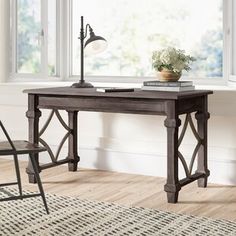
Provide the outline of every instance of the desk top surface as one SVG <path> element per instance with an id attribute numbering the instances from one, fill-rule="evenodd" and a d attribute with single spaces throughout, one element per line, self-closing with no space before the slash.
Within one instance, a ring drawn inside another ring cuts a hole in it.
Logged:
<path id="1" fill-rule="evenodd" d="M 99 97 L 122 98 L 153 99 L 167 99 L 176 100 L 185 98 L 198 97 L 204 95 L 212 94 L 214 92 L 210 90 L 197 90 L 181 92 L 176 92 L 148 91 L 142 91 L 141 89 L 137 89 L 136 88 L 134 92 L 98 92 L 97 93 L 96 88 L 81 88 L 61 87 L 53 87 L 49 88 L 44 88 L 24 90 L 24 93 L 32 94 L 37 95 L 59 96 L 86 97 Z"/>

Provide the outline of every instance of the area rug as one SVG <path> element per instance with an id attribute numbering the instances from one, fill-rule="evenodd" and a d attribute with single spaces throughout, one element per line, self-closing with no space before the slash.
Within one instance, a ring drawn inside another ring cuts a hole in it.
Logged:
<path id="1" fill-rule="evenodd" d="M 219 236 L 236 235 L 236 223 L 223 220 L 215 220 L 207 218 L 178 214 L 151 209 L 140 208 L 136 207 L 126 207 L 110 203 L 93 201 L 70 197 L 66 197 L 46 194 L 50 212 L 50 216 L 46 214 L 40 197 L 15 201 L 3 202 L 0 203 L 0 236 L 7 236 L 13 235 L 22 236 L 45 236 L 49 235 L 56 236 L 144 236 L 175 236 L 193 236 L 198 235 L 205 236 Z M 7 190 L 0 189 L 0 197 L 6 196 L 9 193 L 17 194 L 16 190 L 7 188 Z"/>

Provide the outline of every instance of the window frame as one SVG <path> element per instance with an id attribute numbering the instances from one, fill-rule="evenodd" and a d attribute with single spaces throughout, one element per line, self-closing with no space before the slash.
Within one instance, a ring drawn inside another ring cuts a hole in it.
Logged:
<path id="1" fill-rule="evenodd" d="M 61 0 L 58 0 L 57 11 L 57 28 L 58 26 L 57 51 L 58 53 L 56 66 L 57 72 L 56 77 L 51 78 L 47 76 L 40 74 L 41 75 L 11 73 L 11 77 L 10 80 L 19 82 L 22 81 L 46 81 L 50 82 L 55 81 L 72 81 L 79 80 L 79 76 L 75 75 L 72 75 L 72 27 L 72 0 L 65 1 Z M 232 75 L 233 58 L 232 54 L 233 42 L 232 38 L 233 32 L 232 33 L 233 28 L 233 0 L 223 0 L 223 77 L 215 78 L 192 78 L 194 77 L 182 78 L 185 79 L 189 79 L 193 80 L 195 84 L 204 85 L 225 85 L 234 78 L 236 83 L 236 75 Z M 123 76 L 86 76 L 86 80 L 93 82 L 127 83 L 142 83 L 143 81 L 152 79 L 155 77 L 145 77 Z M 12 51 L 12 62 L 16 62 L 16 47 L 14 51 L 14 46 L 17 47 L 13 39 L 16 38 L 16 28 L 12 27 L 11 34 L 13 50 Z M 15 16 L 11 15 L 12 24 L 14 27 L 14 21 L 16 17 L 16 9 L 14 9 L 14 4 L 11 7 L 11 13 L 15 11 Z M 12 64 L 12 71 L 15 71 L 16 65 Z M 11 0 L 13 3 L 18 0 Z M 49 0 L 40 0 L 46 2 Z"/>
<path id="2" fill-rule="evenodd" d="M 61 53 L 60 46 L 60 31 L 61 33 L 60 24 L 60 10 L 61 0 L 57 1 L 56 8 L 56 36 L 57 40 L 56 45 L 56 53 L 57 51 L 55 67 L 56 66 L 55 72 L 55 76 L 48 76 L 48 0 L 41 0 L 41 10 L 40 14 L 41 18 L 41 31 L 43 35 L 41 35 L 41 48 L 40 52 L 41 54 L 41 58 L 40 73 L 18 73 L 17 70 L 17 0 L 10 0 L 10 32 L 11 50 L 10 64 L 11 62 L 10 68 L 11 68 L 9 81 L 19 82 L 21 81 L 25 82 L 26 81 L 60 81 L 60 51 Z"/>
<path id="3" fill-rule="evenodd" d="M 232 11 L 228 13 L 232 13 L 231 14 L 229 17 L 229 21 L 230 25 L 229 29 L 231 33 L 231 36 L 228 43 L 231 46 L 227 49 L 229 50 L 228 55 L 228 61 L 230 62 L 229 75 L 229 84 L 235 84 L 236 80 L 236 64 L 235 66 L 236 60 L 236 21 L 235 23 L 236 18 L 236 14 L 234 15 L 233 16 L 233 12 L 236 12 L 236 3 L 232 0 L 230 0 L 230 5 L 229 7 L 231 7 Z"/>

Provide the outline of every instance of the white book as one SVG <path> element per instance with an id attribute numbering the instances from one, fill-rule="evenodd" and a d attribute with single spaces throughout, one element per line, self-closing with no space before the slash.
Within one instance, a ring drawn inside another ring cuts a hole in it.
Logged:
<path id="1" fill-rule="evenodd" d="M 141 90 L 142 88 L 142 90 L 151 91 L 165 91 L 176 92 L 187 91 L 191 91 L 195 89 L 195 86 L 191 86 L 177 87 L 172 87 L 166 86 L 168 87 L 158 86 L 142 86 Z"/>
<path id="2" fill-rule="evenodd" d="M 193 81 L 183 81 L 169 82 L 154 80 L 152 81 L 144 81 L 143 84 L 145 86 L 156 86 L 171 87 L 180 87 L 189 86 L 193 86 Z"/>

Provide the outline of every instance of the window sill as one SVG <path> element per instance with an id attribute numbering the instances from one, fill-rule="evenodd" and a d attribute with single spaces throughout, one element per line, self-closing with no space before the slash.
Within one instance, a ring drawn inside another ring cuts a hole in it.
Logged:
<path id="1" fill-rule="evenodd" d="M 70 86 L 74 82 L 23 82 L 19 83 L 14 82 L 10 83 L 0 83 L 0 96 L 1 98 L 0 105 L 11 106 L 26 106 L 27 102 L 27 95 L 21 92 L 26 89 L 42 88 L 51 87 L 57 87 Z M 236 110 L 231 108 L 236 107 L 236 99 L 233 98 L 236 94 L 236 83 L 234 86 L 226 85 L 196 85 L 196 89 L 211 90 L 215 91 L 213 95 L 209 96 L 209 110 L 212 115 L 221 116 L 236 116 Z M 117 87 L 127 87 L 140 88 L 142 84 L 140 83 L 113 83 L 97 82 L 92 85 L 99 87 L 108 87 L 112 86 Z"/>
<path id="2" fill-rule="evenodd" d="M 26 89 L 30 88 L 47 87 L 56 87 L 71 86 L 76 81 L 72 80 L 74 81 L 50 81 L 44 82 L 46 81 L 38 82 L 10 82 L 0 83 L 0 87 L 9 87 Z M 226 85 L 201 85 L 195 84 L 196 89 L 208 90 L 219 91 L 236 91 L 236 83 L 234 82 L 230 82 Z M 92 84 L 96 87 L 128 87 L 139 88 L 142 86 L 142 82 L 136 83 L 138 82 L 131 83 L 125 82 L 92 82 Z"/>

